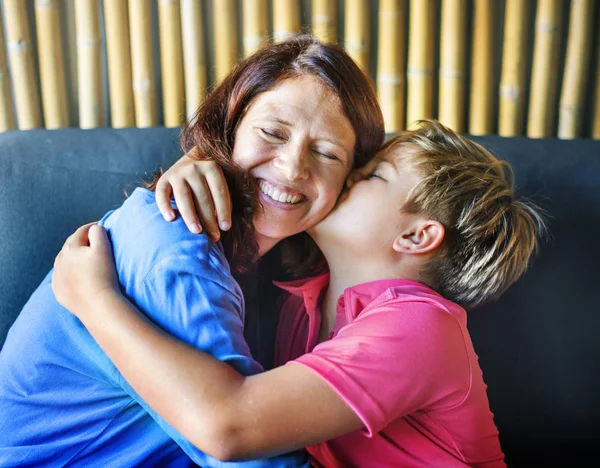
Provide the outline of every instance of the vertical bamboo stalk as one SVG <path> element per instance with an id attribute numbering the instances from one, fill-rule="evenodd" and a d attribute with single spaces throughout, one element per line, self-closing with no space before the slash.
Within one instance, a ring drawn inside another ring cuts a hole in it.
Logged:
<path id="1" fill-rule="evenodd" d="M 301 28 L 300 23 L 300 9 L 298 0 L 273 0 L 273 34 L 275 42 L 280 42 L 300 32 Z"/>
<path id="2" fill-rule="evenodd" d="M 4 39 L 4 30 L 1 15 L 0 17 L 0 132 L 15 129 L 15 124 L 13 110 L 13 106 L 10 87 L 10 82 L 8 72 Z"/>
<path id="3" fill-rule="evenodd" d="M 434 36 L 433 31 L 435 12 L 435 0 L 412 0 L 410 4 L 410 12 L 408 62 L 407 76 L 408 80 L 407 126 L 410 127 L 416 120 L 433 117 L 433 56 Z"/>
<path id="4" fill-rule="evenodd" d="M 269 40 L 267 17 L 267 4 L 266 0 L 244 0 L 243 5 L 243 42 L 244 56 L 247 57 L 257 50 Z"/>
<path id="5" fill-rule="evenodd" d="M 152 37 L 151 6 L 148 0 L 129 0 L 129 15 L 131 35 L 132 83 L 135 110 L 136 126 L 141 128 L 154 126 L 158 124 L 156 101 L 152 46 Z"/>
<path id="6" fill-rule="evenodd" d="M 221 0 L 214 4 L 214 27 L 215 35 L 214 39 L 215 49 L 215 58 L 216 80 L 218 84 L 232 69 L 235 65 L 237 60 L 237 37 L 236 21 L 237 13 L 236 0 Z"/>
<path id="7" fill-rule="evenodd" d="M 336 13 L 336 5 L 335 0 L 312 0 L 312 27 L 313 35 L 322 41 L 328 43 L 333 43 L 337 42 Z"/>
<path id="8" fill-rule="evenodd" d="M 571 4 L 571 10 L 565 68 L 559 108 L 558 137 L 564 139 L 576 138 L 581 136 L 585 105 L 585 95 L 589 69 L 590 54 L 592 46 L 591 37 L 595 4 L 594 0 L 573 0 Z"/>
<path id="9" fill-rule="evenodd" d="M 474 29 L 472 43 L 472 59 L 470 93 L 469 122 L 469 133 L 473 135 L 485 135 L 493 133 L 494 101 L 495 96 L 494 89 L 494 20 L 493 9 L 495 0 L 475 0 L 474 7 Z"/>
<path id="10" fill-rule="evenodd" d="M 369 43 L 370 33 L 369 26 L 370 18 L 370 2 L 366 2 L 362 0 L 346 0 L 345 11 L 345 48 L 349 54 L 360 67 L 364 71 L 368 73 L 369 63 Z"/>
<path id="11" fill-rule="evenodd" d="M 37 85 L 35 77 L 31 39 L 25 2 L 21 0 L 4 0 L 4 11 L 6 23 L 8 48 L 9 52 L 11 77 L 12 81 L 19 129 L 23 130 L 41 127 L 41 117 Z"/>
<path id="12" fill-rule="evenodd" d="M 79 99 L 77 91 L 77 83 L 78 77 L 77 64 L 77 35 L 76 30 L 75 7 L 76 0 L 64 0 L 63 13 L 62 18 L 64 18 L 64 26 L 65 32 L 61 35 L 64 39 L 64 54 L 65 66 L 64 70 L 69 122 L 69 126 L 79 126 L 79 115 L 78 111 Z"/>
<path id="13" fill-rule="evenodd" d="M 600 140 L 600 46 L 597 49 L 597 56 L 596 78 L 595 89 L 595 98 L 594 118 L 592 132 L 592 138 L 595 139 Z M 597 44 L 600 43 L 600 34 L 598 34 L 598 39 Z"/>
<path id="14" fill-rule="evenodd" d="M 555 105 L 557 68 L 558 63 L 561 32 L 561 16 L 562 0 L 538 0 L 536 19 L 536 23 L 532 72 L 527 131 L 527 136 L 531 138 L 541 138 L 551 136 Z"/>
<path id="15" fill-rule="evenodd" d="M 79 115 L 79 124 L 81 128 L 87 129 L 101 126 L 102 114 L 101 56 L 98 15 L 98 5 L 96 0 L 75 0 L 75 9 L 77 44 Z"/>
<path id="16" fill-rule="evenodd" d="M 439 121 L 458 132 L 464 132 L 465 104 L 465 73 L 466 21 L 466 0 L 442 0 L 442 13 L 439 81 Z"/>
<path id="17" fill-rule="evenodd" d="M 182 33 L 185 87 L 186 115 L 188 119 L 192 118 L 197 109 L 205 97 L 207 85 L 207 74 L 204 48 L 203 33 L 203 24 L 201 3 L 196 0 L 181 0 L 181 11 Z"/>
<path id="18" fill-rule="evenodd" d="M 59 3 L 55 0 L 35 0 L 35 16 L 36 20 L 38 52 L 40 71 L 40 77 L 45 126 L 49 129 L 63 128 L 69 125 L 64 68 L 64 63 L 59 14 Z"/>
<path id="19" fill-rule="evenodd" d="M 184 101 L 183 58 L 181 28 L 181 16 L 179 0 L 159 0 L 159 20 L 162 81 L 163 108 L 165 127 L 176 127 L 182 124 L 185 116 Z"/>
<path id="20" fill-rule="evenodd" d="M 406 0 L 380 0 L 379 15 L 379 24 L 377 84 L 378 96 L 384 118 L 386 132 L 396 132 L 405 128 L 404 114 L 405 98 L 405 68 L 406 48 L 404 31 L 406 27 Z"/>
<path id="21" fill-rule="evenodd" d="M 132 85 L 131 56 L 127 9 L 127 0 L 104 0 L 105 22 L 108 64 L 109 91 L 111 112 L 111 120 L 113 128 L 133 127 L 135 123 Z"/>
<path id="22" fill-rule="evenodd" d="M 506 0 L 506 12 L 504 30 L 504 46 L 502 62 L 502 70 L 500 88 L 499 134 L 503 136 L 512 136 L 522 134 L 523 118 L 526 55 L 527 33 L 526 29 L 528 8 L 528 2 L 520 0 Z"/>

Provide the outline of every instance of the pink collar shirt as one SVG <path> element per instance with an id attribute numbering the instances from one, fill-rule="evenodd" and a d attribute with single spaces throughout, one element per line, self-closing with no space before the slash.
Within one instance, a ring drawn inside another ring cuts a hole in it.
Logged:
<path id="1" fill-rule="evenodd" d="M 276 284 L 289 293 L 283 299 L 276 343 L 275 357 L 276 365 L 288 364 L 305 366 L 323 378 L 355 412 L 365 424 L 363 429 L 308 448 L 315 463 L 326 468 L 373 467 L 478 467 L 493 468 L 506 466 L 488 401 L 483 376 L 466 327 L 466 311 L 421 283 L 407 280 L 388 280 L 365 283 L 346 289 L 338 301 L 336 323 L 327 341 L 317 344 L 321 320 L 320 304 L 329 282 L 329 273 L 308 279 Z"/>

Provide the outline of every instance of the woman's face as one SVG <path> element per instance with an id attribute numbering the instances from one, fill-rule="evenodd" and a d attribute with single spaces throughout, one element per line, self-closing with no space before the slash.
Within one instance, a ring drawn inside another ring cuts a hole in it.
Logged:
<path id="1" fill-rule="evenodd" d="M 248 171 L 256 184 L 260 202 L 264 208 L 255 217 L 254 222 L 260 253 L 264 253 L 282 239 L 306 230 L 313 226 L 326 216 L 334 206 L 353 163 L 355 136 L 352 126 L 344 114 L 338 97 L 313 77 L 305 76 L 286 80 L 270 90 L 258 96 L 248 108 L 236 131 L 233 153 L 233 161 Z"/>

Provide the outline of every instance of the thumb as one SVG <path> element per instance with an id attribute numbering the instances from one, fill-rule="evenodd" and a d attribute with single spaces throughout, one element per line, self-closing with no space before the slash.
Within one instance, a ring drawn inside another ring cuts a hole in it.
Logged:
<path id="1" fill-rule="evenodd" d="M 88 234 L 90 247 L 95 250 L 102 252 L 109 255 L 112 259 L 112 247 L 108 238 L 107 232 L 105 228 L 97 224 L 93 224 L 95 225 L 90 226 Z"/>

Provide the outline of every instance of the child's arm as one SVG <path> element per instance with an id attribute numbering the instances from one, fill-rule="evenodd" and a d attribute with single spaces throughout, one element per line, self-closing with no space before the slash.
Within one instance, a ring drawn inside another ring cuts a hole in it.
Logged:
<path id="1" fill-rule="evenodd" d="M 300 365 L 291 364 L 253 377 L 243 377 L 229 366 L 169 336 L 147 321 L 141 313 L 118 292 L 118 285 L 110 257 L 110 248 L 103 229 L 95 225 L 90 232 L 90 247 L 87 247 L 87 232 L 84 228 L 70 238 L 55 264 L 53 288 L 59 301 L 78 316 L 124 376 L 143 399 L 184 436 L 201 450 L 219 459 L 251 458 L 285 452 L 329 439 L 360 428 L 361 420 L 336 392 L 316 373 Z"/>

